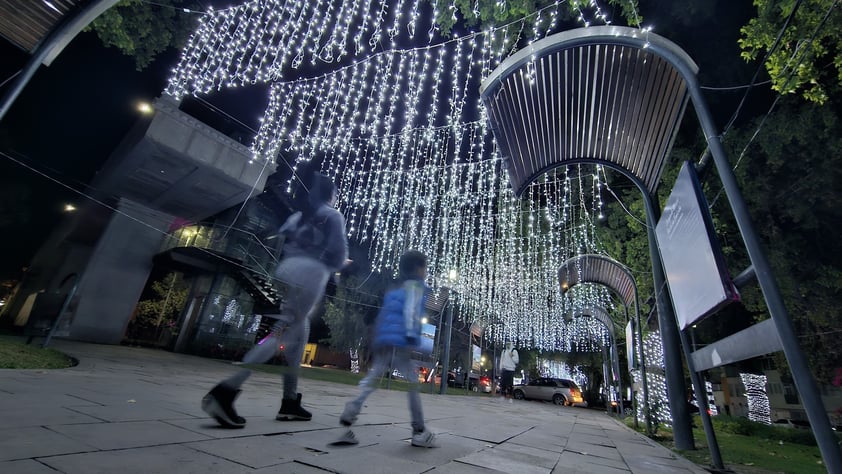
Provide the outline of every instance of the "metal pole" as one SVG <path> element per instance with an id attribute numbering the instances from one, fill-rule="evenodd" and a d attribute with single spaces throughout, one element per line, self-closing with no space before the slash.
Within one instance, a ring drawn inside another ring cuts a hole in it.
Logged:
<path id="1" fill-rule="evenodd" d="M 644 193 L 644 201 L 647 217 L 647 233 L 652 264 L 653 278 L 659 325 L 663 347 L 668 398 L 673 424 L 673 433 L 676 450 L 695 450 L 689 414 L 686 404 L 687 397 L 684 381 L 684 374 L 677 322 L 673 312 L 661 258 L 658 249 L 654 226 L 660 216 L 656 206 L 655 197 L 648 193 Z"/>
<path id="2" fill-rule="evenodd" d="M 625 320 L 633 327 L 631 336 L 632 340 L 631 346 L 632 348 L 632 353 L 627 355 L 627 360 L 630 377 L 631 386 L 630 387 L 634 426 L 635 430 L 639 429 L 638 404 L 636 394 L 634 388 L 634 379 L 631 372 L 633 368 L 632 362 L 636 356 L 634 349 L 636 345 L 635 338 L 636 332 L 634 324 L 630 318 L 627 303 L 624 307 L 625 313 Z M 635 290 L 635 300 L 637 297 L 635 288 Z"/>
<path id="3" fill-rule="evenodd" d="M 640 353 L 640 358 L 639 363 L 642 382 L 643 398 L 643 409 L 646 425 L 646 431 L 647 435 L 652 435 L 652 429 L 651 414 L 649 408 L 649 399 L 646 361 L 643 344 L 643 327 L 641 321 L 640 312 L 638 303 L 637 290 L 635 285 L 635 309 L 637 325 L 637 336 Z"/>
<path id="4" fill-rule="evenodd" d="M 609 415 L 611 412 L 611 406 L 612 396 L 608 373 L 609 364 L 606 359 L 606 347 L 603 347 L 602 353 L 603 369 L 603 380 L 604 386 L 606 393 L 606 400 L 607 402 L 606 411 Z"/>
<path id="5" fill-rule="evenodd" d="M 444 354 L 442 360 L 442 375 L 439 393 L 444 394 L 446 393 L 450 354 L 452 329 L 453 311 L 453 306 L 451 301 L 449 300 L 447 304 L 447 313 L 446 334 L 444 340 Z"/>
<path id="6" fill-rule="evenodd" d="M 432 368 L 431 378 L 430 383 L 430 394 L 434 393 L 435 378 L 435 374 L 438 369 L 439 365 L 440 348 L 439 347 L 441 340 L 441 333 L 442 329 L 443 315 L 441 311 L 439 314 L 439 321 L 438 328 L 436 332 L 435 340 L 434 345 L 434 364 Z M 442 379 L 444 379 L 446 375 L 442 374 Z"/>
<path id="7" fill-rule="evenodd" d="M 689 348 L 689 342 L 685 331 L 679 330 L 684 354 L 687 361 L 688 367 L 695 392 L 700 415 L 705 433 L 711 456 L 711 461 L 714 468 L 718 470 L 724 469 L 724 465 L 721 456 L 717 440 L 708 411 L 707 391 L 699 373 L 695 369 Z"/>
<path id="8" fill-rule="evenodd" d="M 50 343 L 52 338 L 62 319 L 63 315 L 67 310 L 71 301 L 74 296 L 78 286 L 79 279 L 79 275 L 73 275 L 73 284 L 68 294 L 65 298 L 57 316 L 47 336 L 41 346 L 42 348 L 46 348 Z"/>
<path id="9" fill-rule="evenodd" d="M 612 351 L 611 356 L 612 373 L 617 380 L 618 394 L 618 417 L 622 419 L 625 416 L 623 402 L 623 388 L 621 376 L 619 369 L 619 358 L 617 348 L 616 339 L 612 336 Z"/>
<path id="10" fill-rule="evenodd" d="M 53 51 L 56 47 L 71 40 L 86 26 L 104 11 L 112 6 L 118 0 L 94 0 L 75 13 L 68 14 L 62 22 L 53 29 L 49 34 L 38 46 L 0 102 L 0 121 L 1 121 L 42 63 Z"/>
<path id="11" fill-rule="evenodd" d="M 689 89 L 699 119 L 706 136 L 721 181 L 754 269 L 770 315 L 775 325 L 797 389 L 802 398 L 805 410 L 828 472 L 842 473 L 842 451 L 833 432 L 817 385 L 796 336 L 792 322 L 784 303 L 773 274 L 751 220 L 749 212 L 740 192 L 734 175 L 700 90 L 693 77 L 693 81 L 688 80 Z"/>
<path id="12" fill-rule="evenodd" d="M 491 362 L 492 367 L 491 378 L 491 395 L 492 397 L 496 396 L 497 372 L 497 364 L 496 360 L 497 354 L 496 350 L 497 346 L 496 344 L 499 331 L 498 331 L 496 323 L 493 327 L 493 334 Z"/>

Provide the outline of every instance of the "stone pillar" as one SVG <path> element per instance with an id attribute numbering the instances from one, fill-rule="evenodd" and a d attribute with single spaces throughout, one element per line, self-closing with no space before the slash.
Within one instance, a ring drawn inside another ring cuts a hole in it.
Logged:
<path id="1" fill-rule="evenodd" d="M 173 217 L 123 198 L 119 202 L 117 208 L 94 249 L 80 282 L 69 326 L 69 339 L 111 344 L 118 344 L 122 339 L 129 321 L 144 288 L 153 265 L 153 258 L 159 251 L 167 229 Z"/>

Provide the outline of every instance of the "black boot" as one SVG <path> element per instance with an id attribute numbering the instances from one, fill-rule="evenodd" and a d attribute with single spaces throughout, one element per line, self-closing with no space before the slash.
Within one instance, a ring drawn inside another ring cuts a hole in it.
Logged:
<path id="1" fill-rule="evenodd" d="M 223 384 L 218 384 L 207 394 L 202 399 L 202 409 L 212 417 L 225 428 L 242 428 L 246 425 L 246 420 L 238 415 L 233 406 L 234 401 L 241 391 Z"/>
<path id="2" fill-rule="evenodd" d="M 298 393 L 296 399 L 282 399 L 282 405 L 276 417 L 276 420 L 281 421 L 309 421 L 312 417 L 311 413 L 301 407 L 302 394 Z"/>

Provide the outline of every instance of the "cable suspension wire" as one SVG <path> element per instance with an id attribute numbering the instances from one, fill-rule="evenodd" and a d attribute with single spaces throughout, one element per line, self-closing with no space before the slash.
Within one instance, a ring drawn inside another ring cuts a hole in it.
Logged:
<path id="1" fill-rule="evenodd" d="M 748 96 L 756 81 L 759 74 L 764 68 L 767 61 L 778 47 L 786 30 L 804 0 L 797 0 L 793 8 L 782 27 L 779 31 L 777 37 L 756 69 L 751 81 L 733 115 L 724 128 L 721 136 L 724 137 L 733 125 L 740 113 L 746 101 Z"/>

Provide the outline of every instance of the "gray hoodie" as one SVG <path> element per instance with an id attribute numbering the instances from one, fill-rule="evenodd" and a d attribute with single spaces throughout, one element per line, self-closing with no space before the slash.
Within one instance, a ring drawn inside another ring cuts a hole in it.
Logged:
<path id="1" fill-rule="evenodd" d="M 340 270 L 344 265 L 348 257 L 348 247 L 346 235 L 344 218 L 338 210 L 323 203 L 317 210 L 311 218 L 304 220 L 301 212 L 297 212 L 289 217 L 278 231 L 287 238 L 284 244 L 284 257 L 306 256 L 321 261 L 333 272 Z"/>

